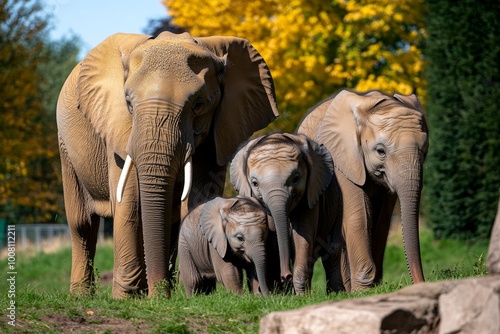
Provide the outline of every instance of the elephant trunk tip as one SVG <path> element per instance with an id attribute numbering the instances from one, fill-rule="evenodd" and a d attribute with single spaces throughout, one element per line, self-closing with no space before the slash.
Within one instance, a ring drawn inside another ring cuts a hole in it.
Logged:
<path id="1" fill-rule="evenodd" d="M 258 287 L 260 288 L 259 289 L 260 295 L 264 296 L 268 296 L 269 294 L 269 289 L 267 287 L 263 287 L 262 285 Z"/>
<path id="2" fill-rule="evenodd" d="M 420 263 L 420 266 L 415 265 L 411 265 L 410 270 L 412 282 L 414 284 L 422 283 L 426 281 L 425 280 L 422 270 L 422 267 Z"/>

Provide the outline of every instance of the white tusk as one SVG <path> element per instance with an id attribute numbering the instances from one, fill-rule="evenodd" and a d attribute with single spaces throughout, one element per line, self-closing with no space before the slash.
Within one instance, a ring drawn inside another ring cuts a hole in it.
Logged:
<path id="1" fill-rule="evenodd" d="M 189 158 L 184 167 L 184 186 L 181 198 L 181 202 L 185 200 L 189 194 L 191 188 L 192 182 L 192 160 L 193 159 Z"/>
<path id="2" fill-rule="evenodd" d="M 120 203 L 122 200 L 124 189 L 125 184 L 129 174 L 131 165 L 132 165 L 132 158 L 128 155 L 127 155 L 119 180 L 117 188 L 117 201 Z"/>

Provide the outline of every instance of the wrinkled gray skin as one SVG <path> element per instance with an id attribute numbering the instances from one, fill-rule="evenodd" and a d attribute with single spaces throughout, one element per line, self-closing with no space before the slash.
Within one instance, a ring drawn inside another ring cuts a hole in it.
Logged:
<path id="1" fill-rule="evenodd" d="M 329 149 L 335 165 L 335 173 L 342 191 L 343 203 L 342 231 L 347 251 L 342 254 L 342 270 L 346 291 L 354 291 L 368 288 L 381 281 L 383 272 L 382 263 L 392 214 L 397 198 L 400 202 L 404 246 L 409 272 L 414 283 L 424 282 L 420 253 L 418 217 L 423 174 L 423 165 L 428 147 L 427 128 L 422 108 L 415 95 L 405 96 L 397 94 L 390 96 L 377 91 L 360 94 L 344 90 L 335 96 L 318 104 L 302 121 L 297 132 L 308 136 Z"/>
<path id="2" fill-rule="evenodd" d="M 147 290 L 150 296 L 157 291 L 169 297 L 169 284 L 157 284 L 170 281 L 169 260 L 175 259 L 179 221 L 191 209 L 223 192 L 227 164 L 239 145 L 255 131 L 264 127 L 278 116 L 273 83 L 268 67 L 258 52 L 244 39 L 233 37 L 215 37 L 194 38 L 189 35 L 165 32 L 156 37 L 134 34 L 115 34 L 96 47 L 75 67 L 62 88 L 57 107 L 57 119 L 66 212 L 72 238 L 72 267 L 70 292 L 88 293 L 93 280 L 91 263 L 94 257 L 100 216 L 114 218 L 114 271 L 113 296 L 119 298 L 139 290 Z M 181 194 L 187 196 L 181 212 Z"/>
<path id="3" fill-rule="evenodd" d="M 333 175 L 333 165 L 331 156 L 326 148 L 302 135 L 277 133 L 266 136 L 262 136 L 252 140 L 239 150 L 231 162 L 230 173 L 231 182 L 241 196 L 251 196 L 260 200 L 270 211 L 275 222 L 279 253 L 280 281 L 285 282 L 292 278 L 290 263 L 293 259 L 293 284 L 296 294 L 306 293 L 310 288 L 314 262 L 321 256 L 327 277 L 327 291 L 343 290 L 339 268 L 340 234 L 334 223 L 337 219 L 335 209 L 339 200 L 339 190 Z"/>
<path id="4" fill-rule="evenodd" d="M 192 294 L 203 293 L 208 294 L 215 290 L 217 280 L 230 291 L 240 295 L 243 291 L 243 279 L 242 270 L 246 269 L 250 290 L 254 289 L 254 293 L 268 294 L 266 267 L 266 241 L 269 229 L 274 229 L 274 224 L 271 218 L 257 200 L 249 198 L 224 198 L 219 197 L 199 206 L 189 213 L 182 223 L 179 236 L 179 279 L 184 285 L 186 294 L 189 298 Z"/>

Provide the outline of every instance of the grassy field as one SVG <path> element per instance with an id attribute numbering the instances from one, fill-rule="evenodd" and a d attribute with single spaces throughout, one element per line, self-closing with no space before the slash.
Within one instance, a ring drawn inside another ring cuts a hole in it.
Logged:
<path id="1" fill-rule="evenodd" d="M 325 279 L 320 262 L 315 265 L 312 293 L 306 296 L 277 295 L 266 298 L 251 295 L 235 296 L 222 289 L 211 295 L 186 299 L 182 286 L 176 286 L 172 298 L 137 298 L 117 301 L 110 298 L 111 289 L 109 285 L 98 284 L 97 295 L 87 298 L 70 297 L 68 293 L 71 260 L 71 249 L 63 249 L 55 253 L 31 255 L 16 254 L 16 298 L 9 298 L 7 291 L 7 259 L 2 259 L 0 267 L 1 287 L 0 303 L 2 311 L 0 329 L 1 333 L 258 333 L 259 318 L 273 311 L 292 309 L 325 301 L 359 297 L 368 295 L 395 291 L 410 283 L 403 252 L 400 231 L 395 231 L 391 236 L 386 250 L 384 284 L 363 293 L 326 295 L 324 291 Z M 433 240 L 430 230 L 422 229 L 421 234 L 421 246 L 425 277 L 430 281 L 486 275 L 485 261 L 488 245 L 486 240 L 469 243 L 446 240 Z M 99 275 L 112 269 L 113 255 L 111 244 L 107 243 L 99 246 L 95 262 Z M 16 328 L 8 325 L 7 308 L 11 299 L 16 301 Z"/>

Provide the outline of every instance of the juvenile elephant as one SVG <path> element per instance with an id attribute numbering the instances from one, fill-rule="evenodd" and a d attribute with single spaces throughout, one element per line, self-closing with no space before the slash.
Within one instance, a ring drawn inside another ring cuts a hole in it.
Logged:
<path id="1" fill-rule="evenodd" d="M 293 238 L 293 284 L 296 293 L 302 294 L 309 290 L 311 281 L 314 262 L 321 256 L 327 276 L 327 289 L 337 291 L 343 288 L 339 272 L 338 257 L 340 250 L 340 232 L 334 223 L 337 219 L 336 202 L 340 200 L 338 186 L 333 176 L 333 162 L 328 150 L 305 136 L 282 133 L 276 133 L 251 140 L 239 150 L 231 162 L 230 173 L 231 182 L 240 195 L 257 198 L 269 209 L 275 221 L 280 261 L 281 281 L 291 280 L 290 263 L 292 257 L 290 253 L 291 238 Z"/>
<path id="2" fill-rule="evenodd" d="M 335 166 L 335 173 L 342 192 L 343 202 L 342 228 L 347 250 L 347 258 L 343 257 L 343 272 L 347 290 L 354 291 L 369 287 L 382 280 L 383 259 L 392 213 L 398 196 L 400 201 L 404 246 L 408 266 L 412 281 L 416 283 L 424 281 L 420 253 L 418 217 L 423 173 L 423 165 L 428 147 L 428 133 L 422 107 L 415 95 L 405 96 L 397 94 L 390 96 L 377 91 L 372 91 L 362 94 L 345 90 L 319 104 L 304 118 L 298 128 L 297 132 L 305 135 L 326 146 L 331 153 Z"/>
<path id="3" fill-rule="evenodd" d="M 113 297 L 122 297 L 131 292 L 148 289 L 149 296 L 157 289 L 170 296 L 169 284 L 157 284 L 172 278 L 168 260 L 175 257 L 182 200 L 186 199 L 182 212 L 223 193 L 226 166 L 239 145 L 255 131 L 264 127 L 278 116 L 273 81 L 265 61 L 247 40 L 234 37 L 216 37 L 194 38 L 187 34 L 164 32 L 157 37 L 135 34 L 115 34 L 96 47 L 75 67 L 62 88 L 57 107 L 57 119 L 66 212 L 72 238 L 72 256 L 71 291 L 87 291 L 93 278 L 91 266 L 95 253 L 99 216 L 114 217 L 114 270 Z"/>
<path id="4" fill-rule="evenodd" d="M 179 277 L 185 288 L 186 295 L 190 297 L 193 293 L 209 293 L 215 290 L 217 280 L 232 292 L 239 294 L 243 293 L 243 280 L 242 269 L 246 270 L 250 288 L 256 287 L 254 293 L 261 293 L 266 296 L 269 291 L 267 284 L 266 241 L 269 229 L 274 230 L 273 220 L 256 200 L 249 198 L 224 198 L 218 197 L 208 202 L 202 204 L 189 213 L 182 223 L 179 238 Z"/>

